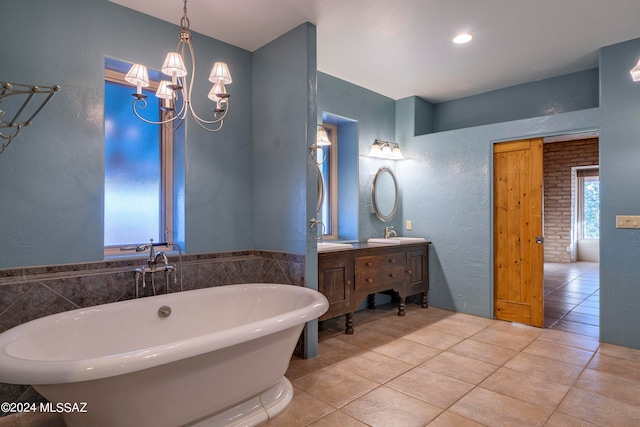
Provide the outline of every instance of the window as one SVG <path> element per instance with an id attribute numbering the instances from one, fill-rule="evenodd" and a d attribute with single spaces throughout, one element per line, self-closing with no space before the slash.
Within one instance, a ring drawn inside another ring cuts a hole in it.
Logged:
<path id="1" fill-rule="evenodd" d="M 152 239 L 156 242 L 173 240 L 172 147 L 172 133 L 163 126 L 147 124 L 136 117 L 131 108 L 133 87 L 125 82 L 123 73 L 107 69 L 105 75 L 105 176 L 104 209 L 104 238 L 105 252 L 110 253 L 130 249 L 135 245 L 147 242 Z M 160 120 L 162 115 L 159 99 L 155 97 L 153 82 L 146 93 L 148 106 L 144 109 L 145 118 L 156 121 Z"/>
<path id="2" fill-rule="evenodd" d="M 322 220 L 325 225 L 323 238 L 328 239 L 338 239 L 338 126 L 331 124 L 323 123 L 323 126 L 332 145 L 323 147 L 323 154 L 317 158 L 326 159 L 320 167 L 323 179 L 325 194 L 323 200 L 321 211 L 322 215 Z"/>
<path id="3" fill-rule="evenodd" d="M 599 239 L 599 173 L 598 169 L 581 169 L 577 171 L 578 209 L 578 239 Z"/>

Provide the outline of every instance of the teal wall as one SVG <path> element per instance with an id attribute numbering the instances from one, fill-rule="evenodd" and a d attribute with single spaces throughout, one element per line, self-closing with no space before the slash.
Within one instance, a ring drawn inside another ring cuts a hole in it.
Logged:
<path id="1" fill-rule="evenodd" d="M 640 230 L 615 228 L 615 215 L 640 215 L 640 167 L 640 83 L 633 83 L 628 71 L 634 67 L 640 57 L 640 39 L 603 48 L 600 54 L 601 109 L 600 144 L 601 215 L 600 226 L 600 340 L 640 349 L 640 264 L 638 260 L 640 249 Z"/>

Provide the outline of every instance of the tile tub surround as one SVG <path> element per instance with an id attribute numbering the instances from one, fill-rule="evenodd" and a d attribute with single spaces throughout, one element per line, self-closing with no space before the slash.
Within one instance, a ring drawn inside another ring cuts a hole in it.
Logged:
<path id="1" fill-rule="evenodd" d="M 34 319 L 65 311 L 135 298 L 134 268 L 146 265 L 146 258 L 141 258 L 70 265 L 22 268 L 0 270 L 0 332 Z M 254 250 L 191 255 L 183 255 L 183 287 L 185 291 L 199 288 L 246 283 L 280 283 L 304 286 L 304 255 Z M 39 402 L 42 398 L 28 385 L 0 384 L 0 402 Z M 156 278 L 156 292 L 164 293 L 164 275 Z M 150 295 L 152 291 L 147 274 L 147 288 L 139 288 L 140 296 Z M 178 265 L 178 255 L 168 257 L 170 263 Z M 172 289 L 179 290 L 179 283 L 170 285 Z M 0 413 L 0 417 L 8 414 Z"/>

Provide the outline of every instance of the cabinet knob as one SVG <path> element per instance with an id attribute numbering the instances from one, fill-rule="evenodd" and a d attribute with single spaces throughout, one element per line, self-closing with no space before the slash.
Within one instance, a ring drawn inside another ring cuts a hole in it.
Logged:
<path id="1" fill-rule="evenodd" d="M 389 262 L 392 263 L 396 263 L 396 260 L 394 259 L 390 259 Z"/>
<path id="2" fill-rule="evenodd" d="M 369 283 L 373 283 L 373 279 L 372 278 L 368 278 L 365 280 Z"/>
<path id="3" fill-rule="evenodd" d="M 366 262 L 366 266 L 370 267 L 374 265 L 373 264 L 372 262 Z"/>
<path id="4" fill-rule="evenodd" d="M 388 275 L 392 278 L 396 277 L 397 276 L 393 273 L 391 273 Z"/>
<path id="5" fill-rule="evenodd" d="M 350 286 L 352 284 L 351 280 L 347 280 L 345 283 Z"/>
<path id="6" fill-rule="evenodd" d="M 412 270 L 408 270 L 407 273 L 409 274 L 413 274 L 413 271 Z"/>

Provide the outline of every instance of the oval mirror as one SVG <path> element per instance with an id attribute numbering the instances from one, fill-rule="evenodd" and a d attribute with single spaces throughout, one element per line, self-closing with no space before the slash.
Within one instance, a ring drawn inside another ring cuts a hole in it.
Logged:
<path id="1" fill-rule="evenodd" d="M 384 222 L 388 222 L 392 220 L 397 210 L 399 201 L 397 181 L 393 171 L 386 165 L 379 168 L 374 178 L 372 186 L 372 201 L 374 212 L 379 219 Z"/>
<path id="2" fill-rule="evenodd" d="M 316 213 L 318 214 L 321 211 L 324 199 L 324 183 L 322 174 L 321 170 L 319 166 L 316 167 L 318 168 L 317 175 L 317 209 Z"/>

